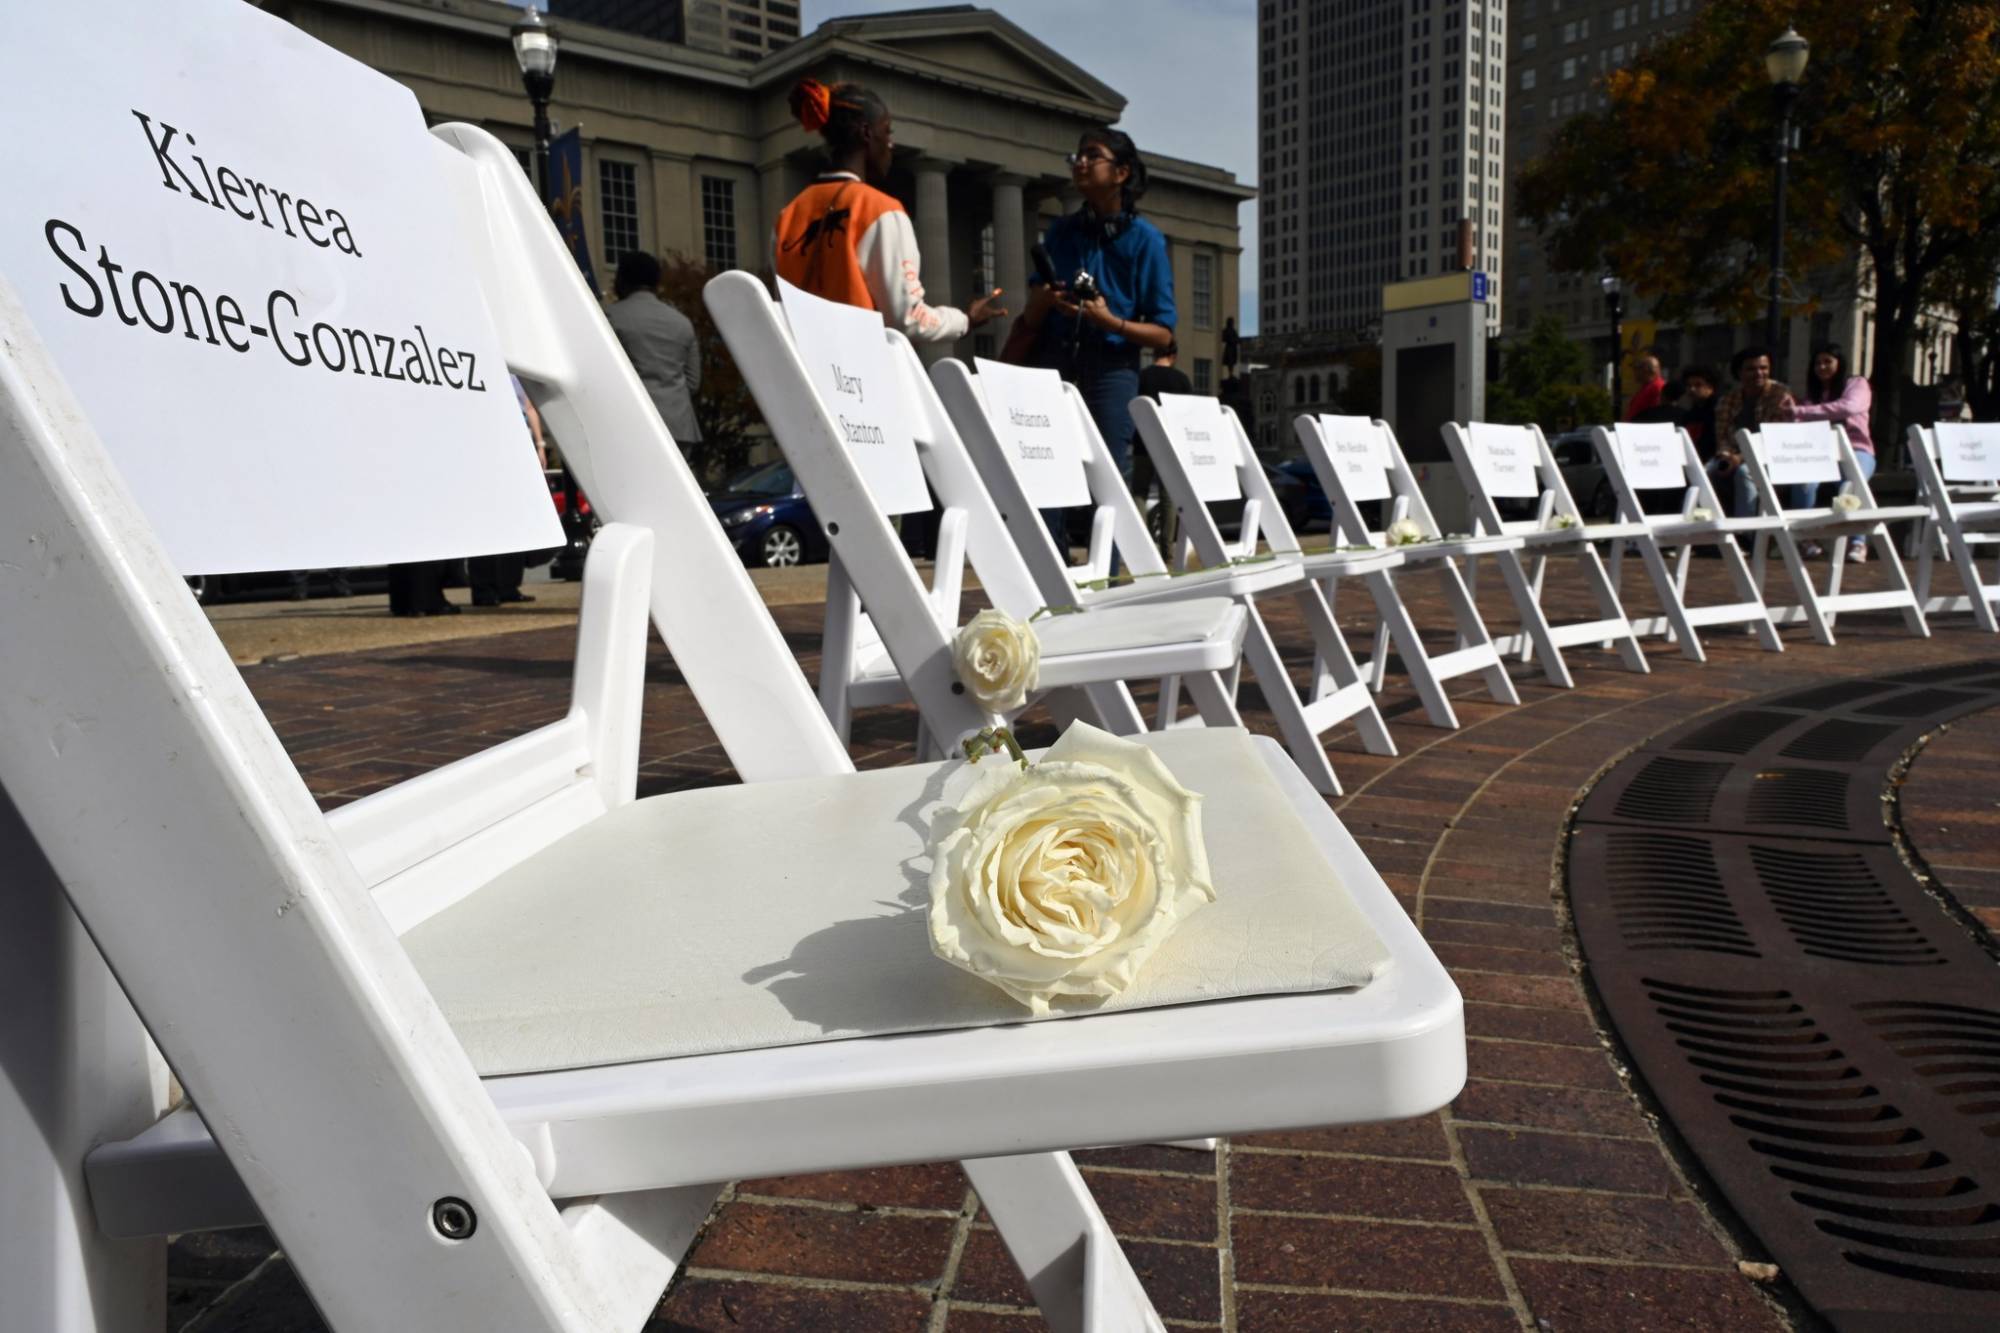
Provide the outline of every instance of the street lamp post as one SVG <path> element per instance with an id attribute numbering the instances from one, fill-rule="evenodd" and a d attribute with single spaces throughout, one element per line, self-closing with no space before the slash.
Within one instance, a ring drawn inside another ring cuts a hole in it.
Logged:
<path id="1" fill-rule="evenodd" d="M 1608 274 L 1601 278 L 1600 285 L 1605 297 L 1606 308 L 1610 323 L 1612 408 L 1615 416 L 1623 402 L 1622 385 L 1622 336 L 1621 321 L 1624 307 L 1621 281 L 1617 276 Z"/>
<path id="2" fill-rule="evenodd" d="M 525 89 L 532 102 L 534 117 L 534 173 L 537 191 L 545 207 L 548 202 L 549 155 L 551 135 L 548 107 L 552 92 L 559 45 L 556 32 L 543 22 L 538 11 L 530 7 L 521 22 L 514 25 L 510 34 Z"/>
<path id="3" fill-rule="evenodd" d="M 1767 46 L 1764 65 L 1773 88 L 1778 110 L 1778 135 L 1776 146 L 1775 194 L 1766 342 L 1771 347 L 1775 373 L 1781 376 L 1786 358 L 1782 340 L 1782 315 L 1781 310 L 1789 159 L 1793 135 L 1791 115 L 1809 58 L 1810 44 L 1789 25 L 1786 32 Z"/>

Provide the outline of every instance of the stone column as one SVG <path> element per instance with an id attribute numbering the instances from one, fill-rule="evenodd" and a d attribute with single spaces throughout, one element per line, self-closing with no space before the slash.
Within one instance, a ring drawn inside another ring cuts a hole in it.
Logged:
<path id="1" fill-rule="evenodd" d="M 1009 310 L 1018 313 L 1027 300 L 1028 248 L 1032 241 L 1026 234 L 1023 188 L 1028 182 L 1026 177 L 1002 173 L 992 179 L 992 217 L 995 265 L 994 284 L 1003 289 L 1003 303 Z"/>
<path id="2" fill-rule="evenodd" d="M 915 162 L 916 202 L 914 224 L 921 256 L 921 274 L 926 290 L 926 300 L 933 305 L 946 306 L 954 304 L 954 286 L 949 224 L 948 175 L 954 163 L 924 156 Z"/>

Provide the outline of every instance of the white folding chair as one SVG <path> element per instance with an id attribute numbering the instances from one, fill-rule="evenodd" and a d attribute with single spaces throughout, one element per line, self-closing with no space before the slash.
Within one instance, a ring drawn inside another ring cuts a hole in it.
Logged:
<path id="1" fill-rule="evenodd" d="M 1979 572 L 1978 549 L 1988 548 L 2000 573 L 2000 426 L 1992 423 L 1941 423 L 1929 428 L 1912 425 L 1909 432 L 1909 452 L 1928 515 L 1920 527 L 1916 595 L 1925 613 L 1970 611 L 1978 625 L 1990 632 L 2000 632 L 1994 604 L 2000 603 L 2000 576 L 1987 583 Z M 1934 560 L 1940 548 L 1957 572 L 1965 591 L 1957 596 L 1934 596 L 1931 591 Z"/>
<path id="2" fill-rule="evenodd" d="M 1738 536 L 1755 536 L 1781 526 L 1783 520 L 1768 515 L 1726 518 L 1703 465 L 1685 431 L 1670 423 L 1623 423 L 1594 429 L 1593 442 L 1618 501 L 1618 520 L 1641 528 L 1634 540 L 1663 611 L 1658 617 L 1630 617 L 1633 631 L 1641 636 L 1664 635 L 1694 662 L 1707 660 L 1696 628 L 1714 625 L 1746 624 L 1768 651 L 1784 650 L 1767 606 L 1736 541 Z M 1706 545 L 1716 548 L 1738 600 L 1722 604 L 1688 605 L 1687 590 L 1692 548 Z M 1680 510 L 1672 514 L 1647 515 L 1639 491 L 1681 490 Z M 1610 574 L 1614 587 L 1622 587 L 1624 543 L 1614 546 Z M 1662 547 L 1676 549 L 1676 566 L 1669 570 Z"/>
<path id="3" fill-rule="evenodd" d="M 1268 491 L 1268 481 L 1244 448 L 1236 472 L 1256 472 L 1246 507 L 1239 550 L 1227 551 L 1204 507 L 1192 512 L 1189 532 L 1204 567 L 1170 572 L 1147 534 L 1144 520 L 1074 386 L 1062 385 L 1065 437 L 1081 446 L 1077 463 L 1087 474 L 1076 479 L 1095 507 L 1090 562 L 1080 570 L 1068 565 L 1041 521 L 1029 485 L 1038 480 L 994 428 L 981 384 L 960 362 L 944 361 L 931 368 L 942 398 L 1009 521 L 1010 532 L 1046 596 L 1071 596 L 1087 607 L 1113 596 L 1128 602 L 1166 600 L 1214 591 L 1234 598 L 1246 617 L 1244 652 L 1295 762 L 1321 792 L 1339 794 L 1338 781 L 1318 736 L 1352 716 L 1372 753 L 1394 754 L 1393 742 L 1338 630 L 1318 581 L 1332 582 L 1353 560 L 1319 555 L 1301 560 L 1296 539 Z M 1312 701 L 1302 704 L 1253 599 L 1278 590 L 1293 590 L 1314 636 L 1319 658 Z M 1131 574 L 1131 582 L 1099 589 L 1114 541 Z M 1174 725 L 1179 681 L 1171 676 L 1163 684 L 1157 726 Z M 1148 400 L 1133 407 L 1143 443 L 1158 456 L 1146 433 L 1158 424 Z M 1184 470 L 1175 465 L 1160 474 L 1171 502 L 1185 479 Z M 1254 554 L 1260 530 L 1269 539 L 1272 555 L 1259 559 Z M 1209 682 L 1189 678 L 1198 703 Z M 1233 416 L 1217 428 L 1236 432 Z"/>
<path id="4" fill-rule="evenodd" d="M 1640 532 L 1637 525 L 1619 522 L 1588 527 L 1538 426 L 1445 423 L 1441 430 L 1471 503 L 1474 533 L 1519 536 L 1525 551 L 1503 550 L 1493 554 L 1520 616 L 1523 632 L 1496 640 L 1501 653 L 1518 652 L 1524 662 L 1538 654 L 1548 680 L 1567 689 L 1575 685 L 1560 649 L 1581 644 L 1607 644 L 1614 647 L 1626 669 L 1647 674 L 1648 665 L 1597 549 L 1600 543 L 1625 541 Z M 1574 555 L 1599 612 L 1597 620 L 1553 625 L 1540 602 L 1548 560 L 1553 553 Z M 1504 520 L 1497 505 L 1500 499 L 1534 501 L 1533 518 Z M 1532 577 L 1521 563 L 1524 552 L 1534 558 Z"/>
<path id="5" fill-rule="evenodd" d="M 927 589 L 837 430 L 819 378 L 808 373 L 777 303 L 753 275 L 735 270 L 710 280 L 704 298 L 778 442 L 830 539 L 831 552 L 820 695 L 822 704 L 844 737 L 854 707 L 915 700 L 929 747 L 950 743 L 956 731 L 939 723 L 946 696 L 956 696 L 949 641 L 958 621 L 960 579 L 968 562 L 995 606 L 1024 621 L 1051 604 L 1038 589 L 906 338 L 884 329 L 893 381 L 885 390 L 911 431 L 925 477 L 942 506 L 932 588 Z M 1218 679 L 1238 661 L 1244 616 L 1226 597 L 1209 597 L 1149 609 L 1108 605 L 1085 615 L 1053 615 L 1034 622 L 1041 650 L 1040 684 L 1059 717 L 1084 713 L 1108 730 L 1129 735 L 1145 728 L 1124 681 L 1181 672 L 1206 678 L 1196 696 L 1206 718 L 1224 726 L 1240 722 Z"/>
<path id="6" fill-rule="evenodd" d="M 1926 505 L 1882 507 L 1876 503 L 1866 477 L 1861 473 L 1844 430 L 1834 422 L 1766 423 L 1758 432 L 1736 431 L 1737 445 L 1764 514 L 1779 517 L 1780 525 L 1755 537 L 1751 578 L 1763 589 L 1770 541 L 1774 538 L 1798 600 L 1795 604 L 1769 607 L 1773 624 L 1807 623 L 1819 644 L 1834 644 L 1833 623 L 1841 611 L 1897 609 L 1912 633 L 1928 638 L 1928 627 L 1887 527 L 1889 523 L 1924 520 L 1930 512 Z M 1889 587 L 1875 592 L 1841 592 L 1842 577 L 1847 561 L 1850 536 L 1870 540 Z M 1859 507 L 1845 511 L 1827 507 L 1785 509 L 1782 496 L 1789 486 L 1840 482 L 1839 495 L 1854 497 Z M 1801 539 L 1825 540 L 1830 554 L 1826 588 L 1817 587 L 1800 546 Z"/>
<path id="7" fill-rule="evenodd" d="M 1393 965 L 1359 990 L 1267 994 L 1002 1027 L 931 1021 L 906 985 L 805 962 L 809 946 L 908 915 L 869 918 L 922 843 L 907 817 L 936 792 L 934 766 L 857 776 L 509 150 L 480 129 L 446 125 L 435 151 L 465 222 L 461 254 L 479 273 L 505 349 L 609 521 L 591 553 L 575 706 L 564 720 L 324 816 L 66 387 L 9 283 L 0 278 L 0 795 L 0 987 L 0 1235 L 0 1328 L 105 1333 L 159 1322 L 162 1235 L 263 1220 L 336 1330 L 637 1329 L 728 1178 L 957 1158 L 966 1168 L 1055 1329 L 1162 1328 L 1062 1147 L 1422 1114 L 1450 1100 L 1465 1073 L 1459 995 L 1351 838 L 1273 743 L 1213 731 L 1157 738 L 1201 789 L 1205 755 L 1246 754 L 1281 794 L 1233 816 L 1250 836 L 1296 828 L 1383 941 Z M 795 778 L 632 801 L 646 606 L 734 763 L 748 778 Z M 946 686 L 937 653 L 900 664 L 954 738 L 987 720 Z M 713 1016 L 746 999 L 789 1005 L 814 1034 L 775 1039 Z M 193 1100 L 159 1121 L 149 1033 Z M 850 470 L 828 521 L 882 524 Z M 935 626 L 913 573 L 876 609 Z M 1210 834 L 1218 882 L 1244 883 L 1243 838 Z M 759 828 L 768 869 L 740 858 L 740 828 Z M 769 990 L 735 974 L 753 960 L 787 974 Z M 791 940 L 790 959 L 745 942 Z"/>
<path id="8" fill-rule="evenodd" d="M 1381 617 L 1371 662 L 1372 686 L 1379 692 L 1385 681 L 1389 643 L 1393 642 L 1432 725 L 1455 730 L 1460 725 L 1443 686 L 1446 681 L 1477 672 L 1496 701 L 1517 705 L 1521 699 L 1505 669 L 1502 652 L 1488 632 L 1457 562 L 1460 558 L 1522 549 L 1523 538 L 1498 534 L 1447 536 L 1441 533 L 1394 435 L 1386 423 L 1362 417 L 1299 415 L 1294 431 L 1334 509 L 1334 532 L 1351 546 L 1401 554 L 1401 568 L 1374 570 L 1362 575 Z M 1403 598 L 1398 575 L 1424 570 L 1434 573 L 1455 625 L 1456 647 L 1432 656 Z M 1421 529 L 1426 540 L 1398 546 L 1387 532 L 1405 520 Z M 1371 529 L 1361 505 L 1379 502 L 1381 528 Z"/>

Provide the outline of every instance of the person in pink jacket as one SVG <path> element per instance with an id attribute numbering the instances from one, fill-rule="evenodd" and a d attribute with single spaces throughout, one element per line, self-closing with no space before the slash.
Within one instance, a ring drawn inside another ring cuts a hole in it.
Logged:
<path id="1" fill-rule="evenodd" d="M 1794 419 L 1798 421 L 1834 421 L 1843 426 L 1864 478 L 1872 477 L 1878 464 L 1870 430 L 1872 389 L 1866 377 L 1850 373 L 1842 346 L 1826 342 L 1815 351 L 1804 401 L 1796 403 Z M 1814 508 L 1818 483 L 1804 483 L 1792 488 L 1786 500 L 1787 508 Z M 1866 540 L 1858 535 L 1850 539 L 1849 560 L 1866 560 Z M 1809 556 L 1822 553 L 1816 543 L 1807 543 L 1805 550 Z"/>

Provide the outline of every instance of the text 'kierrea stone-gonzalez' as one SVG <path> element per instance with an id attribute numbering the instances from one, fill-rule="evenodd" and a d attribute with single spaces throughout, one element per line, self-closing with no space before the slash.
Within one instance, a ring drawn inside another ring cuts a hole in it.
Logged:
<path id="1" fill-rule="evenodd" d="M 90 319 L 111 313 L 123 324 L 248 354 L 258 338 L 267 338 L 288 364 L 420 385 L 486 393 L 475 352 L 433 345 L 420 323 L 409 326 L 410 336 L 303 320 L 296 296 L 282 288 L 269 290 L 256 322 L 232 294 L 210 294 L 193 285 L 119 264 L 100 243 L 94 259 L 80 227 L 52 216 L 43 229 L 51 253 L 78 281 L 60 280 L 59 290 L 69 311 Z M 190 200 L 309 244 L 362 258 L 344 214 L 209 162 L 190 151 L 185 162 L 176 153 L 176 139 L 193 150 L 196 139 L 135 109 L 132 114 L 138 121 L 165 188 Z"/>

